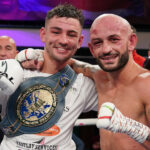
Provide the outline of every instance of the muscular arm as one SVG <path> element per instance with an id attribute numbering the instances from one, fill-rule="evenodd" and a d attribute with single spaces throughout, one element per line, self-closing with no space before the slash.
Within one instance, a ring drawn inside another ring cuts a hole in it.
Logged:
<path id="1" fill-rule="evenodd" d="M 142 99 L 142 101 L 144 104 L 144 108 L 145 114 L 147 125 L 149 128 L 150 131 L 150 91 L 149 93 L 150 85 L 150 72 L 148 71 L 144 73 L 140 76 L 139 81 L 139 82 L 136 87 L 137 87 L 137 89 L 139 92 L 140 90 L 139 95 Z M 150 134 L 149 134 L 146 140 L 150 145 Z"/>
<path id="2" fill-rule="evenodd" d="M 28 69 L 37 70 L 35 69 L 39 70 L 42 69 L 43 63 L 44 63 L 43 50 L 37 49 L 28 48 L 28 49 L 23 50 L 17 54 L 16 58 L 21 64 L 23 68 Z M 94 73 L 98 70 L 100 70 L 100 67 L 97 65 L 92 65 L 88 63 L 71 58 L 68 62 L 69 65 L 74 69 L 76 73 L 82 73 L 86 76 L 92 79 L 93 79 L 93 77 Z"/>
<path id="3" fill-rule="evenodd" d="M 74 69 L 76 73 L 82 73 L 86 76 L 92 79 L 93 79 L 93 76 L 95 73 L 96 72 L 101 69 L 100 68 L 98 65 L 93 65 L 86 62 L 81 61 L 71 58 L 68 62 L 68 63 L 73 69 L 73 71 Z"/>

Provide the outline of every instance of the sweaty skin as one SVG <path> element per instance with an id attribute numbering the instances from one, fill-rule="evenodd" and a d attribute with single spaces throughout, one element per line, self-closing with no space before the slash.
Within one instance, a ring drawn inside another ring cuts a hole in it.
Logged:
<path id="1" fill-rule="evenodd" d="M 136 46 L 137 40 L 136 34 L 132 30 L 130 25 L 127 21 L 120 17 L 115 15 L 109 14 L 105 14 L 98 17 L 93 23 L 90 30 L 90 38 L 89 47 L 92 54 L 96 59 L 101 69 L 96 69 L 95 71 L 91 71 L 92 66 L 88 67 L 86 63 L 80 64 L 73 59 L 69 62 L 73 68 L 77 73 L 81 72 L 85 75 L 92 78 L 95 81 L 97 89 L 99 100 L 99 108 L 103 103 L 108 102 L 112 102 L 120 111 L 123 115 L 133 119 L 149 127 L 150 127 L 150 91 L 149 93 L 150 85 L 150 72 L 137 64 L 133 59 L 132 53 Z M 101 150 L 150 150 L 150 137 L 142 144 L 137 142 L 129 136 L 125 134 L 121 133 L 114 133 L 108 130 L 100 129 L 100 142 Z"/>
<path id="2" fill-rule="evenodd" d="M 99 99 L 99 106 L 100 108 L 101 104 L 108 101 L 114 103 L 124 115 L 129 117 L 146 125 L 149 126 L 149 115 L 148 113 L 150 109 L 148 102 L 147 102 L 149 98 L 148 89 L 143 89 L 145 88 L 145 84 L 148 84 L 150 76 L 150 73 L 147 73 L 147 71 L 142 71 L 137 74 L 138 75 L 134 74 L 134 78 L 127 76 L 124 80 L 123 82 L 119 83 L 112 84 L 105 74 L 100 71 L 96 73 L 95 78 Z M 100 137 L 101 149 L 104 150 L 147 150 L 144 146 L 135 141 L 128 136 L 129 135 L 119 133 L 115 133 L 115 134 L 110 131 L 102 129 L 100 129 Z M 143 144 L 149 149 L 150 149 L 150 145 L 148 141 Z M 99 76 L 104 76 L 100 79 Z M 129 80 L 130 77 L 130 82 L 125 82 Z M 125 79 L 128 78 L 127 80 Z"/>
<path id="3" fill-rule="evenodd" d="M 116 106 L 124 115 L 142 123 L 150 127 L 150 94 L 149 90 L 150 86 L 150 72 L 144 69 L 136 64 L 133 59 L 132 52 L 136 45 L 137 40 L 136 36 L 132 31 L 130 26 L 128 22 L 121 17 L 109 14 L 110 15 L 103 15 L 97 18 L 94 22 L 91 28 L 90 33 L 90 38 L 91 40 L 89 44 L 90 51 L 97 60 L 100 66 L 104 71 L 99 71 L 95 73 L 94 78 L 97 88 L 99 99 L 99 108 L 103 102 L 113 102 Z M 150 150 L 150 143 L 147 141 L 143 144 L 138 143 L 132 139 L 127 135 L 119 133 L 112 133 L 111 131 L 100 129 L 100 142 L 102 150 Z"/>

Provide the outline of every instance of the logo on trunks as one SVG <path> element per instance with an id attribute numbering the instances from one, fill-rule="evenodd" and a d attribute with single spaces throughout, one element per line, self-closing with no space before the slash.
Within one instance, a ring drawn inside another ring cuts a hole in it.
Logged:
<path id="1" fill-rule="evenodd" d="M 37 84 L 29 88 L 24 92 L 20 94 L 17 100 L 17 114 L 18 118 L 24 125 L 29 127 L 33 127 L 37 126 L 42 125 L 48 121 L 52 117 L 55 112 L 58 100 L 56 95 L 54 91 L 49 87 L 45 85 L 41 84 Z"/>
<path id="2" fill-rule="evenodd" d="M 8 65 L 6 61 L 2 61 L 1 63 L 1 67 L 0 65 L 1 69 L 2 69 L 4 70 L 0 70 L 0 79 L 3 75 L 4 76 L 13 84 L 14 84 L 13 81 L 14 78 L 13 77 L 9 77 L 9 75 L 7 73 Z"/>

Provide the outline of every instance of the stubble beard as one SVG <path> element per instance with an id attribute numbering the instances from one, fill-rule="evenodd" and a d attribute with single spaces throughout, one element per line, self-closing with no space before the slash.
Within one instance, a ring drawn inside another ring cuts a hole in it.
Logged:
<path id="1" fill-rule="evenodd" d="M 67 62 L 70 58 L 69 56 L 67 57 L 63 57 L 65 58 L 61 59 L 53 54 L 46 48 L 47 56 L 48 54 L 49 59 L 59 62 L 59 63 L 63 63 Z"/>
<path id="2" fill-rule="evenodd" d="M 116 66 L 111 68 L 107 67 L 104 66 L 99 59 L 96 59 L 96 60 L 98 64 L 101 68 L 103 70 L 106 72 L 112 72 L 117 71 L 123 68 L 127 63 L 129 59 L 128 48 L 121 56 L 118 61 L 118 62 Z"/>

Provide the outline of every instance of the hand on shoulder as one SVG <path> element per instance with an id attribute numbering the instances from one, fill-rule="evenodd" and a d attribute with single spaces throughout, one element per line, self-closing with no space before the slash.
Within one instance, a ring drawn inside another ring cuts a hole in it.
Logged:
<path id="1" fill-rule="evenodd" d="M 37 70 L 43 69 L 42 68 L 42 67 L 44 63 L 43 50 L 37 49 L 28 48 L 28 49 L 23 50 L 17 54 L 16 59 L 17 60 L 19 61 L 24 69 Z"/>

